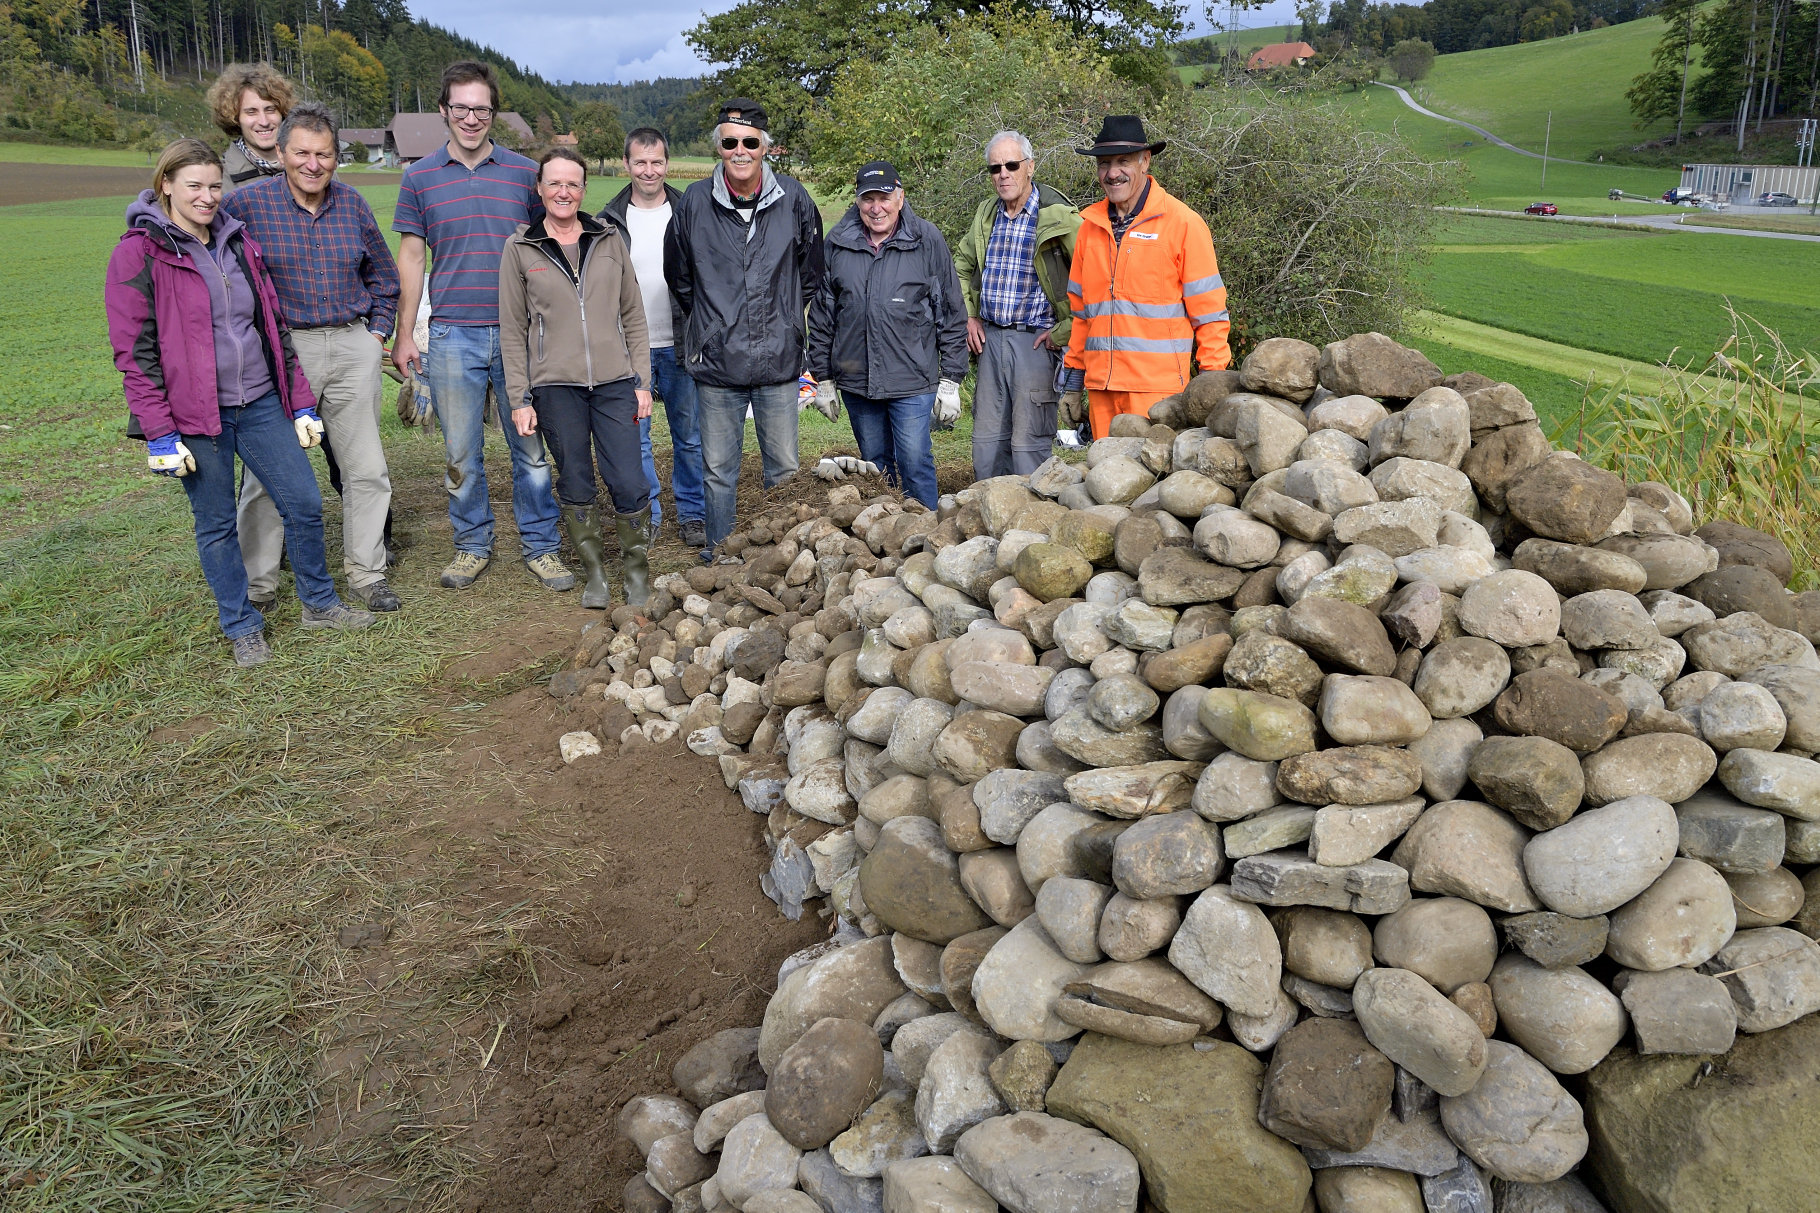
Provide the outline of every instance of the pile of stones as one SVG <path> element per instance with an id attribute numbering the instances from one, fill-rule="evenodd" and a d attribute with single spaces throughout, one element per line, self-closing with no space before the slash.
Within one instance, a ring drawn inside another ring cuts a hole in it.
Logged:
<path id="1" fill-rule="evenodd" d="M 1813 1207 L 1820 1096 L 1820 987 L 1820 658 L 1820 596 L 1789 593 L 1790 554 L 1769 534 L 1696 518 L 1674 488 L 1626 481 L 1551 445 L 1517 387 L 1440 369 L 1378 333 L 1326 345 L 1267 340 L 1235 371 L 1203 374 L 1145 419 L 1120 417 L 1084 461 L 973 484 L 935 509 L 841 485 L 823 507 L 775 507 L 726 543 L 731 561 L 663 579 L 644 615 L 623 608 L 593 630 L 550 688 L 574 706 L 570 761 L 682 736 L 766 822 L 774 858 L 761 883 L 789 915 L 822 898 L 832 938 L 785 963 L 762 1027 L 720 1033 L 677 1063 L 676 1090 L 628 1103 L 620 1126 L 647 1162 L 624 1195 L 627 1210 L 1099 1213 L 1628 1210 Z"/>

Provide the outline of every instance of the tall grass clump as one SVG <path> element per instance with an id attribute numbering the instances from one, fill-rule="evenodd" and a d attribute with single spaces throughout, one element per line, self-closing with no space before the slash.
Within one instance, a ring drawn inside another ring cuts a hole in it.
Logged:
<path id="1" fill-rule="evenodd" d="M 1820 589 L 1820 525 L 1813 508 L 1820 479 L 1816 463 L 1816 418 L 1820 416 L 1820 359 L 1814 352 L 1792 349 L 1775 331 L 1728 307 L 1733 332 L 1704 364 L 1677 368 L 1673 357 L 1662 367 L 1659 390 L 1640 392 L 1621 382 L 1599 398 L 1589 396 L 1579 415 L 1560 427 L 1551 439 L 1634 483 L 1647 480 L 1666 484 L 1689 498 L 1696 521 L 1727 519 L 1771 533 L 1787 544 L 1794 561 L 1793 589 Z"/>

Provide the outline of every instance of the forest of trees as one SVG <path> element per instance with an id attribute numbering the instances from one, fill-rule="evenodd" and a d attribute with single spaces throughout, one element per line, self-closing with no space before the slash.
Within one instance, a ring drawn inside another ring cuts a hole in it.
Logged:
<path id="1" fill-rule="evenodd" d="M 1646 0 L 1429 0 L 1427 4 L 1373 3 L 1366 0 L 1340 0 L 1332 5 L 1316 34 L 1335 36 L 1344 44 L 1385 54 L 1399 42 L 1415 39 L 1429 43 L 1442 54 L 1541 40 L 1572 32 L 1630 21 L 1647 14 L 1654 6 Z"/>
<path id="2" fill-rule="evenodd" d="M 1731 119 L 1735 134 L 1752 127 L 1761 133 L 1763 121 L 1784 115 L 1820 113 L 1820 0 L 1663 0 L 1659 10 L 1666 27 L 1654 52 L 1652 69 L 1636 78 L 1627 96 L 1640 126 L 1673 120 L 1677 142 L 1693 120 Z"/>
<path id="3" fill-rule="evenodd" d="M 662 77 L 653 80 L 628 83 L 570 84 L 565 90 L 577 102 L 599 101 L 611 105 L 617 112 L 624 130 L 630 131 L 639 127 L 651 127 L 666 132 L 675 153 L 708 154 L 707 142 L 714 115 L 715 96 L 701 78 Z"/>
<path id="4" fill-rule="evenodd" d="M 231 61 L 267 60 L 286 71 L 307 93 L 332 105 L 349 125 L 381 125 L 397 110 L 421 111 L 434 108 L 443 66 L 459 58 L 490 61 L 500 73 L 504 108 L 560 120 L 571 104 L 560 89 L 492 49 L 410 16 L 403 0 L 313 0 L 300 6 L 281 5 L 277 0 L 0 0 L 0 87 L 9 94 L 5 121 L 14 128 L 66 139 L 111 141 L 133 137 L 135 125 L 154 138 L 170 90 L 184 80 L 201 85 Z"/>

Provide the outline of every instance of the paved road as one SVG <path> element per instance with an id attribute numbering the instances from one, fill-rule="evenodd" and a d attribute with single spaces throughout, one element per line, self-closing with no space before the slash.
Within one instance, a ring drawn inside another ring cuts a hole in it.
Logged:
<path id="1" fill-rule="evenodd" d="M 1675 214 L 1604 216 L 1582 216 L 1562 215 L 1546 217 L 1551 221 L 1610 227 L 1639 226 L 1660 230 L 1780 239 L 1801 242 L 1820 242 L 1820 235 L 1779 232 L 1707 226 L 1696 223 L 1682 223 L 1677 220 L 1699 212 L 1681 211 Z M 1465 207 L 1444 207 L 1439 209 L 1460 213 L 1502 217 L 1527 217 L 1518 211 Z M 1751 208 L 1753 213 L 1762 213 L 1765 208 Z"/>
<path id="2" fill-rule="evenodd" d="M 1400 86 L 1374 81 L 1376 85 L 1387 88 L 1399 95 L 1409 108 L 1426 116 L 1471 130 L 1497 146 L 1528 157 L 1560 163 L 1583 164 L 1592 163 L 1551 156 L 1545 157 L 1540 153 L 1517 146 L 1479 126 L 1433 111 L 1416 102 L 1407 91 Z"/>

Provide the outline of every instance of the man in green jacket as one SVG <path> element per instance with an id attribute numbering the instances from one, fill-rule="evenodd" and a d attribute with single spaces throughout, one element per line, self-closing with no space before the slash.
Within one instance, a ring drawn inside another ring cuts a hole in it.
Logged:
<path id="1" fill-rule="evenodd" d="M 997 196 L 981 203 L 968 230 L 953 249 L 968 316 L 968 343 L 979 361 L 974 400 L 973 458 L 975 479 L 1032 473 L 1050 454 L 1056 431 L 1056 368 L 1068 343 L 1071 319 L 1066 287 L 1081 213 L 1062 194 L 1034 182 L 1034 151 L 1024 135 L 1009 130 L 996 133 L 986 144 L 986 162 Z"/>

